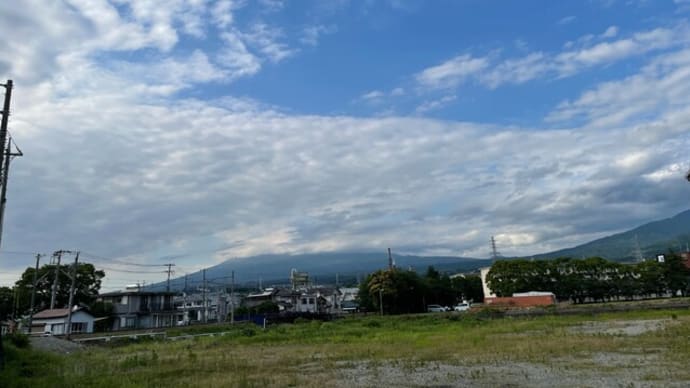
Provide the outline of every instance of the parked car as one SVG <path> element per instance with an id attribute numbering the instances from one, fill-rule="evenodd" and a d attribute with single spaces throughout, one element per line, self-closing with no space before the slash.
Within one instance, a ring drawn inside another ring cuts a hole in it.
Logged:
<path id="1" fill-rule="evenodd" d="M 470 307 L 469 303 L 465 302 L 460 302 L 462 303 L 458 303 L 453 309 L 455 311 L 466 311 L 470 309 Z"/>
<path id="2" fill-rule="evenodd" d="M 427 312 L 445 312 L 449 310 L 445 307 L 440 305 L 434 304 L 432 304 L 427 306 Z"/>

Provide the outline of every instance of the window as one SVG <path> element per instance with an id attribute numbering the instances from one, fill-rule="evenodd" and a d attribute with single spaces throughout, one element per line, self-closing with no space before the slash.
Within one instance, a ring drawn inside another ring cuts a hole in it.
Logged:
<path id="1" fill-rule="evenodd" d="M 71 323 L 71 332 L 74 333 L 83 333 L 87 331 L 87 323 L 85 322 L 75 322 Z"/>
<path id="2" fill-rule="evenodd" d="M 301 304 L 305 305 L 307 304 L 307 300 L 306 298 L 302 298 L 301 300 Z"/>

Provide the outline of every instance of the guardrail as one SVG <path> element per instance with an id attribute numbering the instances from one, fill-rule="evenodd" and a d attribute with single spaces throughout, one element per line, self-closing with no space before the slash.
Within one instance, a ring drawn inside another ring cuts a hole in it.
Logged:
<path id="1" fill-rule="evenodd" d="M 151 333 L 138 333 L 118 335 L 112 335 L 93 337 L 73 338 L 72 341 L 82 343 L 87 342 L 98 341 L 109 342 L 114 339 L 137 339 L 140 337 L 147 337 L 151 338 L 162 337 L 163 339 L 167 338 L 166 332 L 153 332 Z"/>

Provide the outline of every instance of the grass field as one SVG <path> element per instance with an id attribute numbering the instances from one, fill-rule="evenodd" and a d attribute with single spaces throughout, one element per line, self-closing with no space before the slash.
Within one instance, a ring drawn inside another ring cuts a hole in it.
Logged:
<path id="1" fill-rule="evenodd" d="M 343 386 L 599 386 L 690 386 L 690 311 L 682 309 L 610 313 L 597 315 L 551 316 L 492 319 L 487 312 L 467 314 L 429 314 L 404 316 L 349 318 L 331 322 L 309 322 L 268 327 L 267 331 L 252 325 L 215 327 L 229 332 L 225 335 L 174 341 L 152 341 L 92 346 L 69 355 L 56 355 L 8 346 L 9 365 L 0 376 L 0 386 L 19 387 L 188 387 L 192 386 L 225 387 L 297 386 L 304 387 Z"/>

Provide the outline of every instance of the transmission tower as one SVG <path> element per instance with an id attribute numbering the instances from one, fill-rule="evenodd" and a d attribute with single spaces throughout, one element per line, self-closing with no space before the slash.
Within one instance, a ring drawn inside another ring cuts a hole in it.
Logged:
<path id="1" fill-rule="evenodd" d="M 499 258 L 500 254 L 497 250 L 496 243 L 494 236 L 491 236 L 491 258 L 492 262 L 494 262 Z"/>

